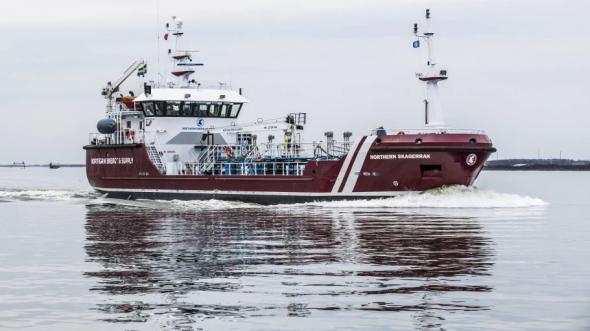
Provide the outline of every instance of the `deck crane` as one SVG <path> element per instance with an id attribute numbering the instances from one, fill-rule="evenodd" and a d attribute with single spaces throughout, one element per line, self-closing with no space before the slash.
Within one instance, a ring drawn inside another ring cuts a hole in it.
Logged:
<path id="1" fill-rule="evenodd" d="M 106 112 L 108 113 L 112 112 L 113 104 L 113 94 L 119 91 L 119 87 L 138 69 L 145 65 L 145 61 L 142 59 L 140 59 L 135 61 L 126 69 L 121 77 L 119 77 L 113 84 L 110 80 L 104 88 L 103 88 L 101 93 L 107 100 Z"/>

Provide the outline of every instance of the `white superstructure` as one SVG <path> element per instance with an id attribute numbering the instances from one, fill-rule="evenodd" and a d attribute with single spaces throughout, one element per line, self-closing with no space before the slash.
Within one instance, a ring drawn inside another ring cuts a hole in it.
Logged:
<path id="1" fill-rule="evenodd" d="M 179 40 L 184 35 L 182 21 L 174 16 L 172 22 L 165 25 L 167 29 L 164 39 L 174 43 L 174 48 L 167 50 L 170 58 L 172 79 L 164 83 L 144 82 L 144 92 L 136 98 L 131 91 L 129 96 L 121 95 L 113 100 L 114 93 L 119 91 L 119 86 L 137 70 L 138 76 L 145 76 L 148 67 L 143 60 L 135 61 L 114 84 L 108 83 L 102 93 L 108 101 L 107 118 L 98 124 L 100 133 L 91 135 L 91 144 L 145 144 L 151 160 L 163 174 L 172 175 L 187 174 L 191 175 L 216 174 L 251 174 L 248 162 L 273 162 L 262 167 L 267 171 L 272 165 L 273 173 L 277 171 L 291 175 L 303 174 L 303 161 L 312 158 L 336 158 L 348 152 L 350 133 L 344 134 L 344 144 L 340 147 L 335 141 L 332 134 L 326 135 L 327 141 L 307 144 L 302 140 L 307 118 L 306 113 L 291 113 L 279 118 L 265 120 L 261 119 L 248 123 L 238 121 L 248 101 L 242 94 L 242 89 L 234 90 L 228 85 L 220 82 L 216 87 L 207 87 L 191 77 L 195 72 L 195 68 L 204 64 L 192 62 L 194 50 L 179 50 Z"/>

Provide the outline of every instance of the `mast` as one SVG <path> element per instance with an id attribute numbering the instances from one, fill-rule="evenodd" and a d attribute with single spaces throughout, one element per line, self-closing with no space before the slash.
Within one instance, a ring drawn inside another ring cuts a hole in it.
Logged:
<path id="1" fill-rule="evenodd" d="M 173 63 L 171 73 L 180 79 L 178 83 L 181 87 L 190 87 L 190 84 L 196 82 L 193 80 L 188 79 L 195 71 L 194 66 L 203 66 L 203 63 L 192 63 L 192 53 L 199 52 L 196 50 L 181 50 L 179 45 L 182 37 L 184 35 L 183 28 L 183 21 L 178 17 L 172 16 L 172 23 L 166 23 L 166 29 L 167 31 L 164 36 L 164 40 L 168 41 L 171 34 L 174 38 L 174 51 L 170 47 L 168 50 L 168 54 L 171 61 Z"/>
<path id="2" fill-rule="evenodd" d="M 418 24 L 414 23 L 413 31 L 415 36 L 419 38 L 419 39 L 413 42 L 413 47 L 416 48 L 420 47 L 420 39 L 424 40 L 427 48 L 428 57 L 427 60 L 427 69 L 425 73 L 417 73 L 416 75 L 419 80 L 426 83 L 426 99 L 424 100 L 425 120 L 425 125 L 429 127 L 438 128 L 444 128 L 446 125 L 444 121 L 443 110 L 439 97 L 438 82 L 448 79 L 447 72 L 446 70 L 439 70 L 434 56 L 434 47 L 433 42 L 434 32 L 425 32 L 420 34 L 418 31 Z M 429 28 L 430 18 L 430 10 L 426 9 L 425 15 L 426 19 L 426 27 Z"/>

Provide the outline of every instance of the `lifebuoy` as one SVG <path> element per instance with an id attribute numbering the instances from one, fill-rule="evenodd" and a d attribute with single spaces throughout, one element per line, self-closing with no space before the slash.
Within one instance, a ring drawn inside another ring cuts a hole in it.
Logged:
<path id="1" fill-rule="evenodd" d="M 224 152 L 228 158 L 234 157 L 233 156 L 233 150 L 231 146 L 227 146 L 224 148 Z"/>
<path id="2" fill-rule="evenodd" d="M 125 134 L 128 140 L 133 140 L 135 135 L 135 134 L 134 130 L 126 129 L 125 132 Z"/>
<path id="3" fill-rule="evenodd" d="M 404 131 L 400 131 L 399 130 L 398 135 L 405 135 L 405 132 Z"/>

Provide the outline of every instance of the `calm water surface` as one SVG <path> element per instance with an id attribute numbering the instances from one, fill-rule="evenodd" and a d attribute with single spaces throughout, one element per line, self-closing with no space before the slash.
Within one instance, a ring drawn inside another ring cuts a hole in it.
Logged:
<path id="1" fill-rule="evenodd" d="M 476 189 L 452 188 L 396 199 L 272 206 L 214 201 L 197 202 L 121 201 L 103 198 L 89 190 L 82 169 L 0 169 L 0 329 L 55 330 L 503 330 L 590 330 L 590 195 L 590 172 L 489 172 L 482 174 Z"/>

